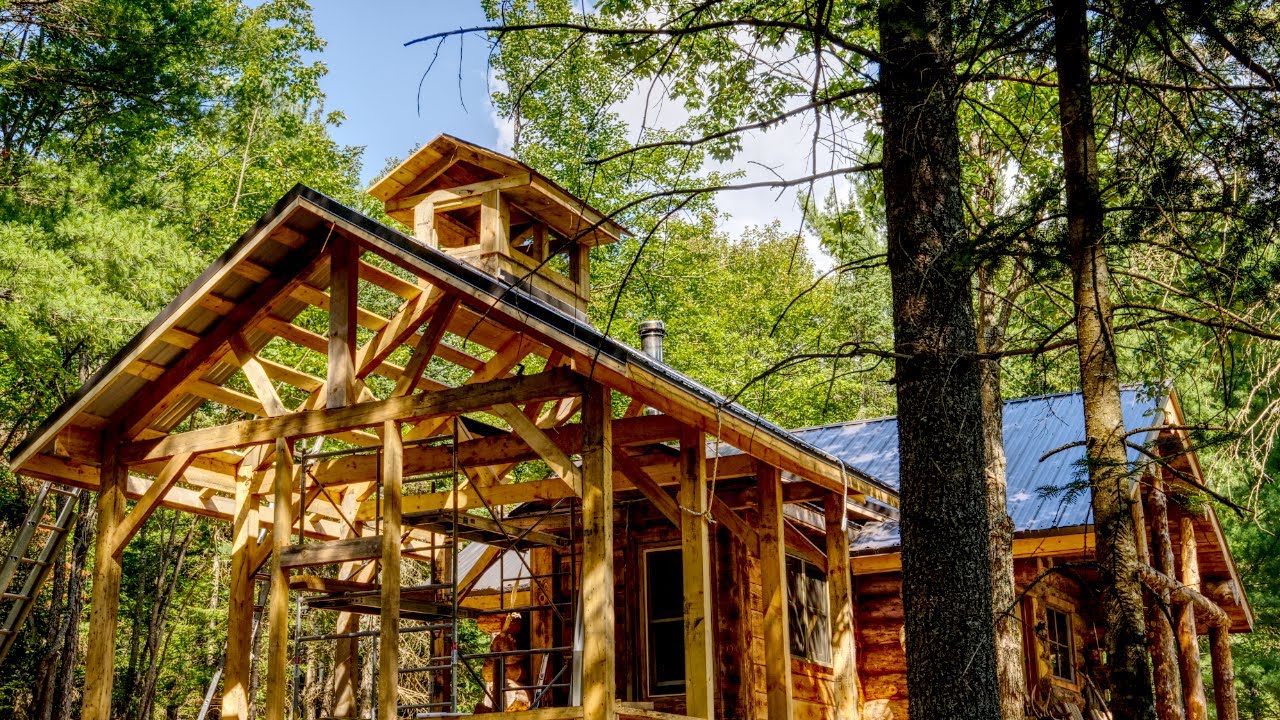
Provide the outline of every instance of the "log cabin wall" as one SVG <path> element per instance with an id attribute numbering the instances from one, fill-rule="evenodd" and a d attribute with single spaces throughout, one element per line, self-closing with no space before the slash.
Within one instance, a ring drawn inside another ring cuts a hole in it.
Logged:
<path id="1" fill-rule="evenodd" d="M 1105 646 L 1093 602 L 1065 564 L 1053 568 L 1054 559 L 1026 558 L 1015 561 L 1016 592 L 1023 598 L 1016 612 L 1024 628 L 1024 661 L 1037 711 L 1045 716 L 1066 717 L 1067 705 L 1085 708 L 1085 687 L 1089 682 L 1104 690 L 1106 681 L 1097 670 L 1097 649 Z M 903 629 L 904 617 L 899 571 L 856 576 L 854 586 L 863 720 L 906 720 L 908 707 Z M 1048 639 L 1049 608 L 1069 617 L 1072 665 L 1071 680 L 1055 676 Z"/>

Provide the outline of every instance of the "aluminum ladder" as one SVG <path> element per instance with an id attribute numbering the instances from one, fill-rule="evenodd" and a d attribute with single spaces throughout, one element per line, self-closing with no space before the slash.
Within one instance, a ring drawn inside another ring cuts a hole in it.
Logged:
<path id="1" fill-rule="evenodd" d="M 58 554 L 64 545 L 77 511 L 77 505 L 81 490 L 46 481 L 41 485 L 0 571 L 0 609 L 7 602 L 9 606 L 0 629 L 0 662 L 2 662 L 16 641 L 22 625 L 32 609 L 37 592 L 49 574 Z M 26 568 L 25 577 L 18 592 L 10 592 L 10 587 L 19 576 L 20 568 Z M 54 496 L 52 514 L 54 519 L 52 523 L 45 523 L 46 505 L 50 496 Z"/>

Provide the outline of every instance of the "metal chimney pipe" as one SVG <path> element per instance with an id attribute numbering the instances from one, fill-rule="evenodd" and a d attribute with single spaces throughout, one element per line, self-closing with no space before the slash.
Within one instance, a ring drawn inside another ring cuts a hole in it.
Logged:
<path id="1" fill-rule="evenodd" d="M 641 322 L 638 327 L 641 344 L 641 349 L 645 354 L 658 361 L 663 361 L 663 341 L 666 333 L 663 321 L 658 319 L 649 319 Z"/>

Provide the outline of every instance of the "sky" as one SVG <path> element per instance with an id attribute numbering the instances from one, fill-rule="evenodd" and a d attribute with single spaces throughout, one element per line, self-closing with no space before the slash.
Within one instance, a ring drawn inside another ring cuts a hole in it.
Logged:
<path id="1" fill-rule="evenodd" d="M 404 47 L 405 42 L 430 33 L 487 24 L 478 0 L 316 0 L 313 6 L 317 33 L 328 42 L 321 58 L 330 71 L 322 81 L 329 109 L 343 111 L 347 120 L 333 132 L 340 144 L 365 147 L 362 180 L 368 185 L 380 177 L 388 158 L 405 156 L 442 132 L 501 151 L 509 150 L 498 119 L 487 101 L 487 41 L 480 36 L 448 41 L 432 67 L 435 42 Z M 743 152 L 728 165 L 713 169 L 745 171 L 743 183 L 809 173 L 811 128 L 793 121 L 761 137 L 747 137 Z M 756 190 L 721 193 L 716 202 L 725 216 L 720 227 L 734 237 L 750 226 L 762 226 L 779 219 L 785 231 L 799 231 L 803 222 L 794 191 Z M 623 119 L 642 117 L 643 103 L 628 102 L 620 109 Z M 820 257 L 815 238 L 806 243 L 821 266 L 830 266 L 830 258 Z M 821 195 L 830 185 L 817 188 Z"/>

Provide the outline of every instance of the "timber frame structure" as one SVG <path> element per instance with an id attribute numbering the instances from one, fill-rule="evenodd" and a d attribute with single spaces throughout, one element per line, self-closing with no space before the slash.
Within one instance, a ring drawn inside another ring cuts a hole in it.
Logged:
<path id="1" fill-rule="evenodd" d="M 895 492 L 644 354 L 608 339 L 585 322 L 590 247 L 619 239 L 624 229 L 514 159 L 441 135 L 369 191 L 415 231 L 411 238 L 303 186 L 296 186 L 16 451 L 12 465 L 20 475 L 96 491 L 99 512 L 83 718 L 107 720 L 111 708 L 121 551 L 155 509 L 164 507 L 231 521 L 234 532 L 222 718 L 247 718 L 255 578 L 264 566 L 270 583 L 265 718 L 286 717 L 291 592 L 315 592 L 330 599 L 344 629 L 358 613 L 378 615 L 377 717 L 400 717 L 399 637 L 402 617 L 448 624 L 469 608 L 467 581 L 440 571 L 442 547 L 459 553 L 460 537 L 492 546 L 472 572 L 480 574 L 508 548 L 562 541 L 537 527 L 502 527 L 503 507 L 563 500 L 573 507 L 567 530 L 580 553 L 573 592 L 581 608 L 580 694 L 568 708 L 533 710 L 530 718 L 662 717 L 650 708 L 619 704 L 615 688 L 614 499 L 624 494 L 643 496 L 678 528 L 683 554 L 685 716 L 711 719 L 716 699 L 710 578 L 712 524 L 731 529 L 765 557 L 766 618 L 784 634 L 767 642 L 771 707 L 785 708 L 791 694 L 779 683 L 786 675 L 783 503 L 822 500 L 836 516 L 879 519 L 895 505 Z M 716 481 L 754 477 L 761 517 L 774 519 L 758 530 L 711 492 Z M 357 661 L 339 639 L 335 717 L 350 716 Z M 848 710 L 856 713 L 851 619 L 834 638 Z M 436 563 L 428 586 L 401 587 L 401 563 Z M 516 464 L 539 460 L 551 472 L 535 482 L 506 483 Z M 833 572 L 849 561 L 848 536 L 838 522 L 832 536 Z M 832 584 L 832 607 L 852 608 L 848 582 Z M 339 568 L 326 576 L 299 573 L 319 565 Z M 722 441 L 739 451 L 731 456 L 711 455 Z M 451 704 L 417 716 L 455 715 Z M 432 475 L 455 478 L 432 492 Z M 303 357 L 295 366 L 267 358 Z"/>
<path id="2" fill-rule="evenodd" d="M 653 356 L 611 340 L 586 322 L 592 248 L 621 239 L 626 230 L 521 162 L 441 135 L 369 189 L 391 217 L 413 230 L 405 235 L 304 186 L 296 186 L 13 453 L 12 469 L 67 493 L 96 491 L 98 516 L 83 719 L 110 719 L 122 550 L 160 506 L 232 522 L 233 536 L 221 718 L 249 720 L 252 651 L 261 604 L 268 631 L 266 698 L 258 718 L 289 717 L 290 661 L 304 643 L 333 643 L 332 718 L 459 717 L 482 711 L 504 719 L 907 720 L 897 527 L 897 435 L 893 417 L 786 431 L 696 383 Z M 1209 634 L 1218 720 L 1236 720 L 1229 633 L 1251 631 L 1252 614 L 1212 507 L 1195 501 L 1205 484 L 1172 390 L 1149 397 L 1127 390 L 1126 427 L 1147 427 L 1133 485 L 1161 720 L 1207 720 L 1197 635 Z M 1092 534 L 1087 507 L 1024 505 L 1041 488 L 1072 482 L 1082 415 L 1069 394 L 1006 402 L 1005 431 L 1020 617 L 1032 694 L 1046 691 L 1036 717 L 1076 717 L 1089 708 L 1098 624 L 1088 598 Z M 475 621 L 495 638 L 487 653 L 459 650 L 459 623 Z M 332 612 L 334 632 L 303 636 L 291 613 Z M 426 634 L 426 663 L 405 667 L 401 643 Z M 460 704 L 457 685 L 468 677 L 486 687 L 476 707 Z M 373 660 L 370 698 L 360 706 L 363 655 Z M 428 700 L 404 701 L 405 688 Z"/>

